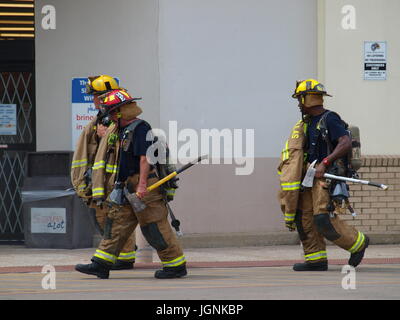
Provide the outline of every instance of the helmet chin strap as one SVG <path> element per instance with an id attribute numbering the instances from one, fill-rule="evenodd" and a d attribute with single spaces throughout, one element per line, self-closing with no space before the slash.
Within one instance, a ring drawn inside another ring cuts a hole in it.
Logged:
<path id="1" fill-rule="evenodd" d="M 302 121 L 305 122 L 303 123 L 308 122 L 309 117 L 308 114 L 307 114 L 303 112 L 302 113 Z"/>
<path id="2" fill-rule="evenodd" d="M 121 128 L 121 122 L 122 116 L 120 112 L 120 109 L 118 108 L 116 109 L 117 115 L 117 120 L 118 118 L 117 122 L 118 128 Z"/>
<path id="3" fill-rule="evenodd" d="M 298 97 L 299 104 L 298 105 L 299 108 L 302 115 L 302 120 L 304 123 L 307 114 L 304 111 L 305 108 L 304 103 L 304 95 L 303 97 L 302 95 Z"/>

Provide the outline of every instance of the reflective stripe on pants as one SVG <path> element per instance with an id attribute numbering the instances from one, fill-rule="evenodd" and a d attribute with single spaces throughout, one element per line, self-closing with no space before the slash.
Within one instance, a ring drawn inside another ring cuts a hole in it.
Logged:
<path id="1" fill-rule="evenodd" d="M 327 252 L 325 251 L 320 251 L 318 252 L 313 253 L 305 255 L 304 255 L 306 263 L 307 262 L 309 262 L 324 259 L 322 260 L 326 260 L 327 258 Z"/>
<path id="2" fill-rule="evenodd" d="M 355 253 L 359 251 L 362 247 L 365 241 L 365 237 L 363 233 L 362 232 L 358 232 L 358 236 L 357 239 L 353 245 L 348 251 L 351 253 Z"/>
<path id="3" fill-rule="evenodd" d="M 123 252 L 120 253 L 117 259 L 119 260 L 128 261 L 134 261 L 136 258 L 136 251 L 132 251 L 132 252 L 123 253 Z"/>
<path id="4" fill-rule="evenodd" d="M 173 260 L 169 261 L 162 261 L 163 268 L 164 267 L 175 267 L 184 264 L 186 261 L 185 256 L 181 256 Z"/>
<path id="5" fill-rule="evenodd" d="M 94 255 L 94 257 L 96 257 L 102 260 L 105 260 L 106 262 L 114 264 L 116 261 L 117 257 L 114 255 L 108 253 L 104 251 L 97 249 Z"/>

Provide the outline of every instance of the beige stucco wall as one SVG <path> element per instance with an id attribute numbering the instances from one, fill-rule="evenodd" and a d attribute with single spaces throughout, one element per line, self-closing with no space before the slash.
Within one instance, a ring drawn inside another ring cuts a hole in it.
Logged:
<path id="1" fill-rule="evenodd" d="M 359 126 L 361 131 L 362 153 L 366 155 L 379 155 L 400 154 L 400 145 L 398 141 L 398 126 L 397 121 L 400 117 L 400 111 L 397 92 L 400 85 L 400 39 L 398 33 L 400 29 L 400 20 L 398 16 L 400 9 L 400 0 L 386 0 L 382 1 L 370 0 L 354 0 L 350 1 L 338 0 L 327 0 L 320 3 L 320 27 L 319 42 L 324 45 L 319 48 L 320 57 L 319 62 L 320 69 L 319 74 L 333 98 L 326 98 L 326 105 L 332 109 L 338 111 L 344 119 Z M 387 41 L 387 80 L 375 81 L 364 80 L 363 71 L 363 63 L 364 41 Z M 341 12 L 343 5 L 352 5 L 356 11 L 356 30 L 343 30 L 341 23 L 344 16 Z"/>
<path id="2" fill-rule="evenodd" d="M 182 175 L 176 201 L 172 205 L 185 233 L 201 233 L 277 231 L 284 229 L 276 195 L 278 188 L 276 169 L 282 145 L 290 129 L 300 116 L 294 100 L 290 97 L 296 79 L 316 76 L 317 68 L 317 0 L 292 1 L 238 0 L 150 0 L 84 0 L 80 1 L 38 0 L 36 4 L 36 74 L 38 150 L 71 150 L 71 78 L 104 73 L 119 77 L 122 85 L 135 94 L 142 96 L 143 117 L 155 127 L 168 128 L 169 120 L 177 121 L 178 129 L 191 128 L 198 132 L 202 129 L 253 129 L 255 136 L 255 169 L 251 175 L 235 176 L 235 165 L 225 164 L 199 165 Z M 46 4 L 55 5 L 57 17 L 56 30 L 42 30 L 41 25 L 41 7 Z"/>
<path id="3" fill-rule="evenodd" d="M 285 230 L 277 198 L 278 189 L 276 169 L 279 161 L 274 158 L 257 158 L 255 162 L 255 169 L 252 175 L 246 176 L 238 176 L 234 174 L 235 170 L 235 165 L 198 165 L 192 168 L 190 172 L 183 172 L 178 183 L 182 186 L 177 190 L 176 199 L 171 205 L 177 217 L 182 222 L 182 229 L 184 233 L 214 233 L 245 232 L 272 232 Z"/>
<path id="4" fill-rule="evenodd" d="M 89 75 L 108 74 L 119 78 L 122 86 L 128 88 L 131 94 L 143 97 L 141 104 L 144 111 L 143 115 L 157 127 L 159 123 L 159 110 L 158 39 L 157 35 L 158 13 L 158 0 L 118 0 L 114 1 L 100 0 L 69 1 L 59 0 L 36 0 L 35 4 L 36 10 L 36 99 L 37 151 L 58 150 L 71 150 L 72 141 L 71 106 L 71 80 L 75 77 L 85 77 Z M 56 30 L 42 30 L 41 22 L 44 16 L 41 12 L 43 5 L 54 5 L 56 12 Z"/>
<path id="5" fill-rule="evenodd" d="M 201 129 L 254 129 L 254 171 L 251 175 L 235 176 L 235 165 L 225 164 L 199 165 L 182 175 L 176 201 L 172 204 L 181 222 L 185 233 L 271 232 L 285 229 L 276 195 L 278 190 L 277 167 L 281 150 L 290 130 L 300 117 L 296 102 L 291 96 L 296 80 L 307 77 L 316 77 L 317 67 L 317 1 L 311 0 L 294 1 L 290 0 L 276 1 L 254 0 L 160 0 L 159 19 L 160 105 L 160 125 L 167 131 L 170 121 L 176 121 L 178 129 L 192 128 L 200 135 Z"/>

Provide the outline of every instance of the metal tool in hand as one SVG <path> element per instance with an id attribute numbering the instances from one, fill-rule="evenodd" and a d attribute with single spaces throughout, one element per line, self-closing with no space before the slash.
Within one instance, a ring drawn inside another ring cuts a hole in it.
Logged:
<path id="1" fill-rule="evenodd" d="M 170 174 L 147 188 L 147 192 L 149 192 L 155 189 L 166 182 L 173 178 L 177 175 L 186 170 L 195 164 L 202 161 L 202 160 L 207 158 L 209 156 L 201 156 L 195 160 L 183 166 L 179 169 L 175 171 Z M 143 201 L 139 198 L 137 193 L 129 193 L 128 189 L 125 187 L 124 189 L 124 193 L 126 198 L 132 206 L 133 210 L 137 213 L 144 210 L 146 206 Z"/>
<path id="2" fill-rule="evenodd" d="M 388 186 L 374 182 L 363 180 L 334 175 L 326 173 L 322 177 L 334 180 L 344 181 L 367 185 L 377 187 L 381 189 L 386 190 L 388 189 Z M 315 175 L 316 171 L 315 167 L 317 160 L 316 160 L 311 163 L 311 164 L 308 169 L 304 178 L 302 184 L 305 187 L 312 187 L 313 185 Z"/>

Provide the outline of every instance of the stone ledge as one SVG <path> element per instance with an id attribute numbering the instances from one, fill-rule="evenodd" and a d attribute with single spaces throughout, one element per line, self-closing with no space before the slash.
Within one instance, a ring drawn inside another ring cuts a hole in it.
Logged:
<path id="1" fill-rule="evenodd" d="M 233 247 L 260 246 L 291 245 L 295 245 L 300 243 L 296 232 L 292 233 L 283 231 L 281 232 L 269 232 L 227 233 L 215 233 L 193 234 L 186 234 L 179 240 L 182 244 L 183 248 L 210 248 Z M 400 244 L 400 232 L 365 232 L 370 238 L 370 244 Z M 101 239 L 100 235 L 93 235 L 93 246 L 97 247 Z M 328 245 L 334 245 L 328 241 L 327 241 Z"/>
<path id="2" fill-rule="evenodd" d="M 297 233 L 284 232 L 245 233 L 197 234 L 187 234 L 180 240 L 184 248 L 199 248 L 228 247 L 262 246 L 287 245 L 295 245 L 300 243 Z M 400 232 L 365 232 L 370 238 L 370 244 L 400 244 Z M 326 241 L 328 245 L 334 245 L 332 242 Z"/>
<path id="3" fill-rule="evenodd" d="M 200 234 L 189 234 L 185 235 L 181 238 L 181 242 L 184 248 L 206 248 L 229 247 L 263 246 L 284 245 L 294 245 L 299 244 L 299 239 L 297 233 L 283 232 L 264 232 L 266 233 L 256 232 L 252 233 L 220 233 L 214 234 L 210 233 Z"/>
<path id="4" fill-rule="evenodd" d="M 362 167 L 395 167 L 400 166 L 400 155 L 366 155 L 361 157 L 362 165 Z"/>

